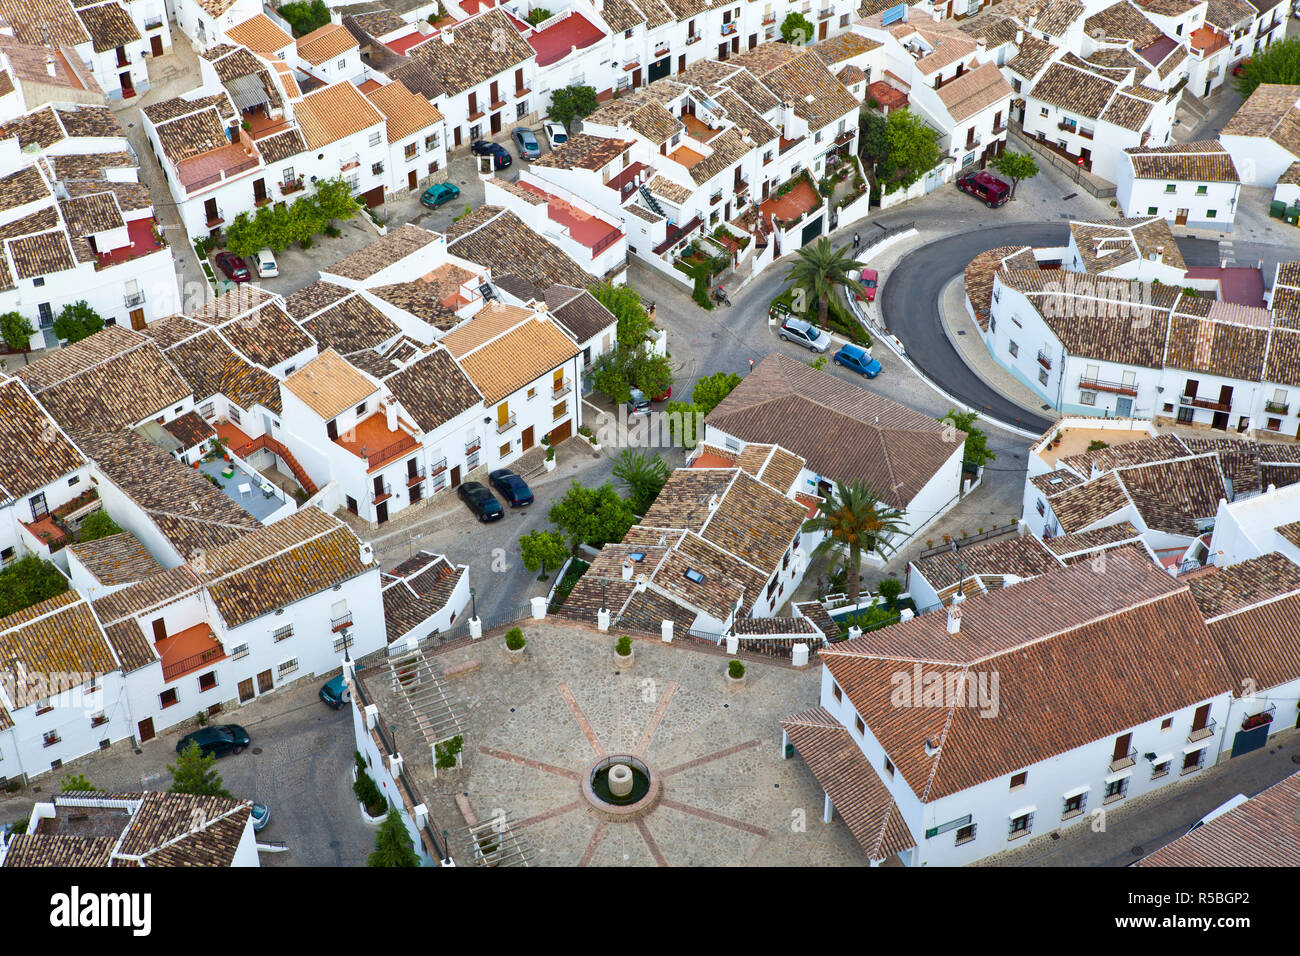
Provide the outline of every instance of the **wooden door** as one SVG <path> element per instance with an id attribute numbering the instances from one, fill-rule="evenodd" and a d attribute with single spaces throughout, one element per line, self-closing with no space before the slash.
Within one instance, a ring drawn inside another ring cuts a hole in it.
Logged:
<path id="1" fill-rule="evenodd" d="M 492 114 L 490 121 L 490 129 L 492 134 L 495 135 L 500 133 L 502 128 L 501 113 L 497 112 Z"/>
<path id="2" fill-rule="evenodd" d="M 1128 733 L 1117 737 L 1113 753 L 1113 761 L 1119 761 L 1128 758 L 1132 734 Z"/>
<path id="3" fill-rule="evenodd" d="M 526 451 L 533 447 L 534 443 L 534 426 L 529 426 L 522 431 L 522 451 Z"/>
<path id="4" fill-rule="evenodd" d="M 258 689 L 258 693 L 266 693 L 271 691 L 274 687 L 271 670 L 267 669 L 257 675 Z"/>
<path id="5" fill-rule="evenodd" d="M 376 507 L 376 520 L 378 524 L 385 523 L 388 519 L 388 501 L 380 502 Z"/>
<path id="6" fill-rule="evenodd" d="M 1204 729 L 1207 726 L 1210 709 L 1210 704 L 1204 704 L 1195 711 L 1192 727 L 1193 732 Z"/>
<path id="7" fill-rule="evenodd" d="M 632 88 L 635 89 L 641 85 L 642 77 L 640 68 L 636 68 L 632 74 Z"/>
<path id="8" fill-rule="evenodd" d="M 152 739 L 155 735 L 152 717 L 138 721 L 138 739 L 141 744 Z"/>
<path id="9" fill-rule="evenodd" d="M 418 173 L 414 170 L 408 171 L 408 188 L 411 192 L 417 190 L 418 186 Z"/>
<path id="10" fill-rule="evenodd" d="M 152 622 L 153 638 L 155 643 L 164 640 L 167 636 L 165 621 L 162 617 Z"/>
<path id="11" fill-rule="evenodd" d="M 253 681 L 252 677 L 239 682 L 238 687 L 238 699 L 242 704 L 254 698 Z"/>
<path id="12" fill-rule="evenodd" d="M 549 438 L 552 445 L 556 445 L 560 442 L 570 437 L 572 432 L 572 421 L 571 419 L 558 426 L 550 432 Z"/>
<path id="13" fill-rule="evenodd" d="M 461 469 L 459 465 L 452 467 L 450 481 L 450 487 L 455 488 L 459 486 L 461 482 Z"/>
<path id="14" fill-rule="evenodd" d="M 129 312 L 132 330 L 140 330 L 144 329 L 146 325 L 145 315 L 143 309 L 134 309 Z"/>
<path id="15" fill-rule="evenodd" d="M 819 40 L 823 40 L 827 38 L 828 23 L 824 21 L 819 24 L 818 37 Z"/>
<path id="16" fill-rule="evenodd" d="M 1176 225 L 1184 225 L 1187 223 L 1189 216 L 1189 209 L 1178 209 L 1176 212 Z"/>
<path id="17" fill-rule="evenodd" d="M 154 35 L 150 37 L 151 55 L 155 57 L 162 56 L 164 50 L 161 35 Z"/>

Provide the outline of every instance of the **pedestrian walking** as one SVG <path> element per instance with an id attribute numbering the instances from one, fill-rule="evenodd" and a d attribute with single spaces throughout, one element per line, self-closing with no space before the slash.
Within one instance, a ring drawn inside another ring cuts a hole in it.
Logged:
<path id="1" fill-rule="evenodd" d="M 855 253 L 860 246 L 860 237 L 859 233 L 855 232 L 853 236 L 853 246 Z"/>

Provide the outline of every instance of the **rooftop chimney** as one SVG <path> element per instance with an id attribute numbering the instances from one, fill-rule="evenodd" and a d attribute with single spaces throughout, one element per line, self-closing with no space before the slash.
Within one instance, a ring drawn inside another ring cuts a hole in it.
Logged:
<path id="1" fill-rule="evenodd" d="M 960 606 L 965 600 L 964 595 L 960 592 L 960 586 L 958 591 L 953 597 L 947 612 L 947 632 L 951 635 L 955 635 L 960 631 L 962 611 Z"/>
<path id="2" fill-rule="evenodd" d="M 445 30 L 441 32 L 441 37 L 444 43 L 451 46 L 454 42 L 454 36 L 451 30 Z"/>
<path id="3" fill-rule="evenodd" d="M 53 77 L 57 76 L 57 69 L 55 59 L 51 56 L 47 56 L 46 61 L 46 69 L 49 76 Z"/>
<path id="4" fill-rule="evenodd" d="M 1023 29 L 1016 30 L 1015 43 L 1019 46 L 1023 45 L 1024 39 L 1025 34 Z"/>
<path id="5" fill-rule="evenodd" d="M 623 562 L 622 569 L 622 580 L 631 580 L 633 575 L 634 563 L 630 557 Z"/>
<path id="6" fill-rule="evenodd" d="M 433 25 L 427 21 L 423 20 L 417 22 L 418 32 L 422 35 L 427 36 L 432 34 L 434 30 Z"/>

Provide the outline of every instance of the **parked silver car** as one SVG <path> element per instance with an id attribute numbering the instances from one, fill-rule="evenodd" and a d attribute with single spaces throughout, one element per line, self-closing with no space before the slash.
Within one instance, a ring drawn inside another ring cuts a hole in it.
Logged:
<path id="1" fill-rule="evenodd" d="M 779 337 L 784 341 L 791 341 L 819 353 L 826 352 L 832 343 L 829 334 L 806 321 L 792 317 L 786 319 L 779 328 Z"/>

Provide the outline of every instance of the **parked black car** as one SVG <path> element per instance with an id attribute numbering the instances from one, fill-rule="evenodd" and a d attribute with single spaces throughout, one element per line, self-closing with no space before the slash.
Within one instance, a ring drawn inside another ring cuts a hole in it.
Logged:
<path id="1" fill-rule="evenodd" d="M 458 494 L 480 521 L 485 522 L 501 519 L 504 515 L 504 510 L 488 488 L 479 482 L 464 482 L 458 488 Z"/>
<path id="2" fill-rule="evenodd" d="M 505 500 L 512 507 L 523 507 L 533 504 L 534 496 L 526 482 L 514 472 L 508 469 L 493 470 L 489 475 L 489 479 L 492 486 Z"/>
<path id="3" fill-rule="evenodd" d="M 240 754 L 250 743 L 250 738 L 246 730 L 241 725 L 227 724 L 202 728 L 180 739 L 176 746 L 176 753 L 181 753 L 191 742 L 195 742 L 205 755 L 223 756 L 229 753 Z"/>
<path id="4" fill-rule="evenodd" d="M 494 169 L 498 170 L 506 168 L 512 165 L 512 159 L 508 151 L 499 144 L 484 140 L 476 140 L 471 145 L 472 152 L 476 155 L 490 155 L 494 157 Z"/>

